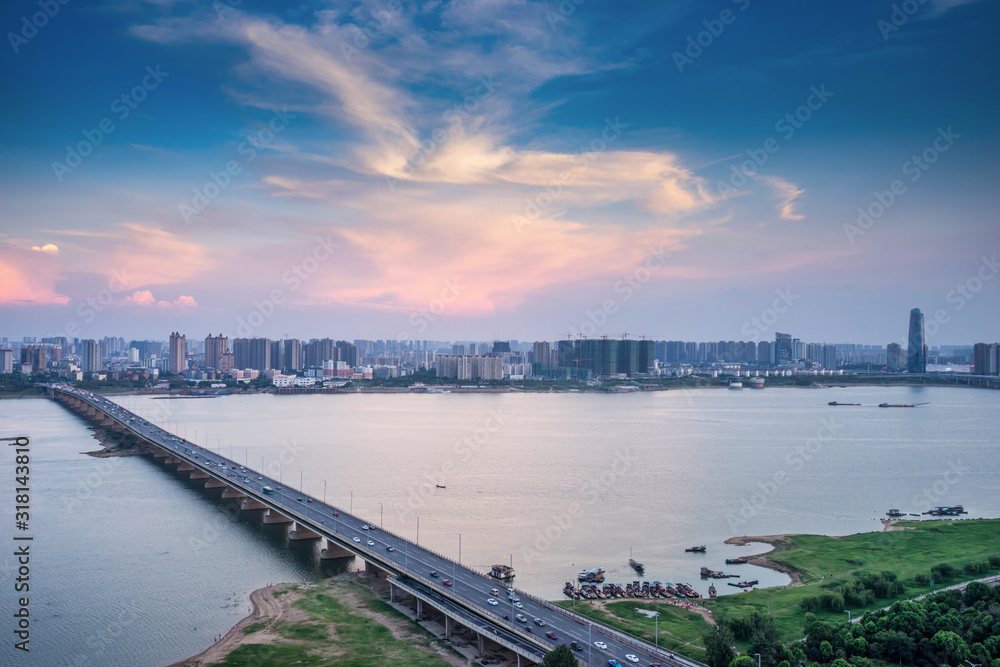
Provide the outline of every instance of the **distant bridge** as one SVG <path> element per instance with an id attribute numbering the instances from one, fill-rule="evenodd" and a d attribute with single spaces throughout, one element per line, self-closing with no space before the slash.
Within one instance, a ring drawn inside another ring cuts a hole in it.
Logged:
<path id="1" fill-rule="evenodd" d="M 222 498 L 240 499 L 242 511 L 264 511 L 263 523 L 292 523 L 289 540 L 326 540 L 322 558 L 358 557 L 363 560 L 367 571 L 385 574 L 390 584 L 390 600 L 408 599 L 415 604 L 418 619 L 433 611 L 444 616 L 445 636 L 450 638 L 457 623 L 475 633 L 479 657 L 485 656 L 488 643 L 506 648 L 516 654 L 518 666 L 539 663 L 547 652 L 561 644 L 578 643 L 583 649 L 575 652 L 582 666 L 606 665 L 612 659 L 645 667 L 658 664 L 673 667 L 704 667 L 701 663 L 674 655 L 522 591 L 510 588 L 524 608 L 515 607 L 516 599 L 490 596 L 491 588 L 506 589 L 500 582 L 391 532 L 370 526 L 367 522 L 340 509 L 324 503 L 169 432 L 99 395 L 61 384 L 47 384 L 49 395 L 70 409 L 108 429 L 131 434 L 150 446 L 155 456 L 177 466 L 177 473 L 189 473 L 190 479 L 206 481 L 205 488 L 223 488 Z M 543 634 L 548 631 L 556 635 L 554 641 Z M 487 604 L 492 597 L 498 604 Z M 638 662 L 626 659 L 631 654 Z M 515 620 L 521 614 L 525 622 Z"/>

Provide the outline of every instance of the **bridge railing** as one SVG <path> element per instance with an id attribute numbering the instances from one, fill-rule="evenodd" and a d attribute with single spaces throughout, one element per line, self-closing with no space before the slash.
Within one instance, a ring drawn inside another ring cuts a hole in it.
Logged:
<path id="1" fill-rule="evenodd" d="M 519 589 L 510 586 L 510 590 L 550 611 L 572 619 L 583 625 L 599 627 L 604 635 L 611 637 L 623 644 L 657 656 L 676 665 L 695 665 L 699 667 L 706 667 L 704 663 L 685 657 L 680 659 L 654 646 L 560 606 Z M 415 546 L 456 567 L 460 567 L 471 573 L 492 581 L 487 574 L 477 571 L 425 546 L 421 546 L 394 532 L 380 527 L 379 530 L 388 534 L 399 540 Z M 476 608 L 476 613 L 492 618 L 498 624 L 512 628 L 515 632 L 519 632 L 519 627 L 512 618 L 504 620 L 499 614 L 489 609 Z M 349 549 L 369 554 L 382 563 L 387 564 L 384 558 L 366 545 L 351 542 L 347 545 Z M 433 590 L 439 591 L 438 583 L 417 574 L 407 572 L 408 576 L 428 585 Z M 281 508 L 279 511 L 295 515 L 295 520 L 316 525 L 311 519 L 298 517 L 298 513 Z M 440 590 L 448 598 L 461 605 L 466 606 L 470 604 L 444 590 Z M 123 422 L 124 426 L 138 435 L 144 435 L 128 422 Z M 95 396 L 94 403 L 96 408 L 107 414 L 105 407 L 98 402 Z M 370 522 L 351 513 L 344 513 L 353 518 L 374 525 Z M 548 644 L 547 639 L 532 637 L 532 640 Z M 135 414 L 121 406 L 117 406 L 131 414 Z M 220 458 L 236 463 L 220 454 Z M 224 478 L 219 480 L 228 483 Z"/>

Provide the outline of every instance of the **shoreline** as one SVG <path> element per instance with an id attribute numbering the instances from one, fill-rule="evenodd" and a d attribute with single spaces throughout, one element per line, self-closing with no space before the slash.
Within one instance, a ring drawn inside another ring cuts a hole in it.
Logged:
<path id="1" fill-rule="evenodd" d="M 791 580 L 788 586 L 797 586 L 802 584 L 801 575 L 797 570 L 777 561 L 772 560 L 771 557 L 788 549 L 790 545 L 789 538 L 803 533 L 782 534 L 761 536 L 748 536 L 732 537 L 725 540 L 725 544 L 744 546 L 754 543 L 763 543 L 770 544 L 774 549 L 764 554 L 747 557 L 748 564 L 781 572 L 788 576 Z"/>

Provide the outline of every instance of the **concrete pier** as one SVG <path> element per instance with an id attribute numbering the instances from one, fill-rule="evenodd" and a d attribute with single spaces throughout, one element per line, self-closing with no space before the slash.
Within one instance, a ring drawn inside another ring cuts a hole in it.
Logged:
<path id="1" fill-rule="evenodd" d="M 228 485 L 221 481 L 211 477 L 204 487 L 207 489 L 224 488 L 228 488 Z"/>
<path id="2" fill-rule="evenodd" d="M 279 513 L 272 509 L 269 509 L 265 514 L 263 518 L 263 524 L 275 524 L 292 523 L 293 520 Z"/>
<path id="3" fill-rule="evenodd" d="M 321 553 L 321 559 L 333 559 L 354 557 L 353 553 L 333 542 L 327 539 L 326 546 Z"/>
<path id="4" fill-rule="evenodd" d="M 210 477 L 208 474 L 199 470 L 194 470 L 190 476 L 190 479 L 194 480 L 203 479 L 209 479 Z"/>
<path id="5" fill-rule="evenodd" d="M 227 488 L 223 491 L 222 496 L 223 499 L 235 499 L 246 498 L 246 494 L 239 490 L 232 487 L 227 486 Z"/>
<path id="6" fill-rule="evenodd" d="M 320 535 L 306 527 L 296 522 L 288 535 L 290 540 L 296 540 L 317 539 L 321 537 Z"/>
<path id="7" fill-rule="evenodd" d="M 245 511 L 260 510 L 268 509 L 267 506 L 252 498 L 247 497 L 242 500 L 241 506 L 241 511 Z"/>

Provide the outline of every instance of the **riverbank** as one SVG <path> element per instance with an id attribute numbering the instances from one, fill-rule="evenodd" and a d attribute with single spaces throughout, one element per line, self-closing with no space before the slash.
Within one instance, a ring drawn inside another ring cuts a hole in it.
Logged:
<path id="1" fill-rule="evenodd" d="M 207 665 L 276 667 L 293 664 L 337 664 L 343 663 L 361 667 L 389 664 L 403 664 L 418 667 L 460 667 L 471 664 L 468 660 L 383 601 L 372 577 L 361 572 L 309 583 L 273 585 L 251 592 L 252 613 L 240 621 L 215 643 L 196 655 L 175 663 L 169 667 L 203 667 Z"/>
<path id="2" fill-rule="evenodd" d="M 796 534 L 734 537 L 725 541 L 729 544 L 744 545 L 756 542 L 774 545 L 773 551 L 750 558 L 749 563 L 785 572 L 794 579 L 791 586 L 753 590 L 704 602 L 714 612 L 740 616 L 759 610 L 772 614 L 783 640 L 802 637 L 805 613 L 801 605 L 803 599 L 832 592 L 855 581 L 860 573 L 894 572 L 904 587 L 903 592 L 891 598 L 873 600 L 869 605 L 851 605 L 853 616 L 939 589 L 942 583 L 956 583 L 981 577 L 973 569 L 992 558 L 1000 557 L 1000 519 L 966 519 L 962 520 L 883 520 L 883 531 L 840 536 Z M 947 563 L 956 570 L 955 580 L 933 583 L 931 568 Z M 816 615 L 827 620 L 839 619 L 844 612 L 838 611 L 815 611 Z"/>

